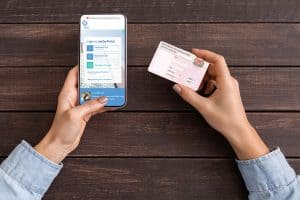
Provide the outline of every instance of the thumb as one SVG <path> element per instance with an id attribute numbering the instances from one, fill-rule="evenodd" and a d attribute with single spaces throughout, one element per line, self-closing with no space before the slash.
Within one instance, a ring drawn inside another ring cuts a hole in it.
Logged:
<path id="1" fill-rule="evenodd" d="M 207 98 L 201 96 L 197 93 L 191 89 L 185 86 L 179 84 L 175 84 L 173 87 L 173 88 L 177 94 L 179 94 L 184 100 L 190 104 L 201 113 L 202 113 L 206 110 L 208 106 L 207 106 L 209 102 Z"/>
<path id="2" fill-rule="evenodd" d="M 75 110 L 81 117 L 90 116 L 94 113 L 98 111 L 104 107 L 104 106 L 108 101 L 107 97 L 101 97 L 99 98 L 87 101 L 86 103 L 78 106 L 74 108 Z"/>

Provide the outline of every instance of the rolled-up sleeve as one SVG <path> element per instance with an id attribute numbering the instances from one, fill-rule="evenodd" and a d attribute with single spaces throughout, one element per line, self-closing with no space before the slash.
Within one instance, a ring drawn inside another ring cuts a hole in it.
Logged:
<path id="1" fill-rule="evenodd" d="M 256 159 L 248 160 L 237 160 L 238 167 L 240 171 L 245 182 L 247 188 L 249 192 L 249 199 L 300 199 L 300 186 L 299 177 L 297 177 L 295 172 L 288 163 L 285 157 L 282 153 L 278 147 L 275 150 L 267 154 Z"/>
<path id="2" fill-rule="evenodd" d="M 53 181 L 60 171 L 63 165 L 61 164 L 57 164 L 49 160 L 34 150 L 31 145 L 24 141 L 22 141 L 0 165 L 0 190 L 1 196 L 5 197 L 5 199 L 19 199 L 38 199 L 42 198 L 45 193 L 48 189 Z M 24 198 L 24 194 L 26 198 Z"/>

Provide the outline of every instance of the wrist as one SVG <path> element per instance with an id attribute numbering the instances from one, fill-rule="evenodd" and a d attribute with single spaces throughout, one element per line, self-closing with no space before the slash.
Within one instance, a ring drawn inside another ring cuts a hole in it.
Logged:
<path id="1" fill-rule="evenodd" d="M 69 153 L 63 148 L 62 147 L 56 140 L 49 137 L 50 134 L 48 133 L 34 148 L 37 152 L 44 156 L 48 159 L 52 161 L 57 164 L 61 162 Z"/>
<path id="2" fill-rule="evenodd" d="M 228 141 L 234 150 L 237 156 L 240 160 L 245 160 L 257 158 L 266 154 L 270 152 L 268 147 L 267 146 L 263 141 L 256 131 L 251 125 L 250 123 L 245 124 L 247 125 L 241 126 L 240 126 L 234 129 L 231 134 L 227 134 L 225 137 Z"/>

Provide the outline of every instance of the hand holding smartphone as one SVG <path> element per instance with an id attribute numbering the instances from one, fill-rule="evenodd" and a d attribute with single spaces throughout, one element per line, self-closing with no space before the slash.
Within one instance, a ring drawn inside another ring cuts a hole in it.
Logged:
<path id="1" fill-rule="evenodd" d="M 89 100 L 97 98 L 101 96 L 105 96 L 109 99 L 105 107 L 115 107 L 119 108 L 125 106 L 127 98 L 127 21 L 125 16 L 120 14 L 114 14 L 108 15 L 82 15 L 80 21 L 80 45 L 79 68 L 80 68 L 79 75 L 79 103 L 82 104 Z"/>

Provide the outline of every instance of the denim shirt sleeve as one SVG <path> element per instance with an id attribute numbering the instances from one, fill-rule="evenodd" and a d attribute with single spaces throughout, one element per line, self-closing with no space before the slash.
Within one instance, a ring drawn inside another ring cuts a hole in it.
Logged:
<path id="1" fill-rule="evenodd" d="M 267 154 L 256 159 L 248 160 L 237 160 L 238 167 L 240 171 L 245 182 L 247 188 L 249 192 L 249 199 L 253 199 L 276 200 L 281 199 L 279 200 L 290 199 L 288 200 L 300 199 L 300 179 L 296 175 L 294 170 L 290 166 L 282 153 L 278 147 L 275 150 Z"/>
<path id="2" fill-rule="evenodd" d="M 49 160 L 37 152 L 26 142 L 22 141 L 11 153 L 6 160 L 3 161 L 0 166 L 0 196 L 8 200 L 13 199 L 24 199 L 29 200 L 34 199 L 41 199 L 51 184 L 54 179 L 58 174 L 62 168 L 62 164 L 57 164 Z"/>

